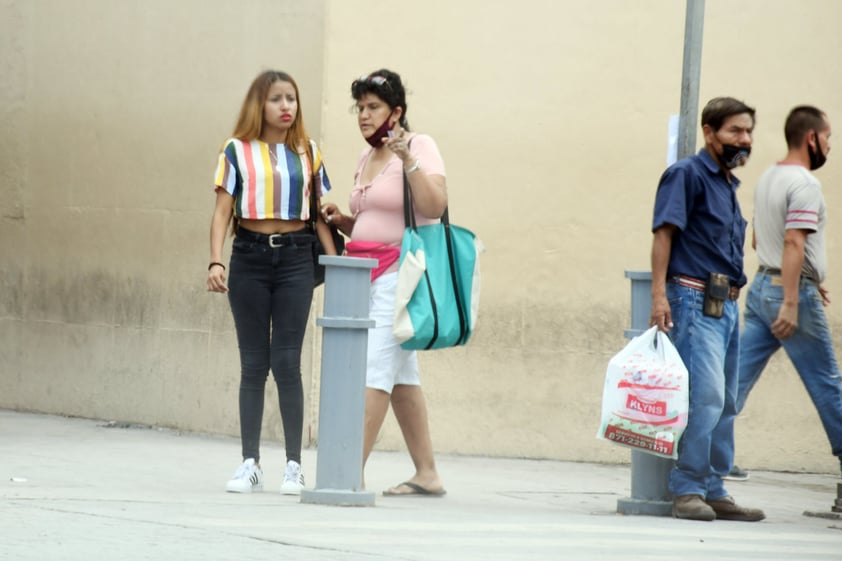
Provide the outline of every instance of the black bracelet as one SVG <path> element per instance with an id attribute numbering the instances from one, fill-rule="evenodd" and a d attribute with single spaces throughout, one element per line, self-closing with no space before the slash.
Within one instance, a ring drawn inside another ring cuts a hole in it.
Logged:
<path id="1" fill-rule="evenodd" d="M 215 266 L 220 266 L 224 269 L 222 270 L 226 270 L 226 268 L 224 264 L 219 262 L 211 262 L 209 265 L 208 270 L 209 272 L 211 268 Z"/>

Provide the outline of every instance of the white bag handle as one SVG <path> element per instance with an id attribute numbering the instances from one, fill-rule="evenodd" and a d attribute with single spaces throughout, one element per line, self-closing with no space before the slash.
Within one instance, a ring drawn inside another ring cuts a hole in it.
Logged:
<path id="1" fill-rule="evenodd" d="M 647 348 L 655 350 L 663 359 L 665 344 L 664 339 L 668 337 L 664 332 L 660 331 L 657 326 L 652 326 L 641 334 L 635 337 L 633 341 L 630 345 L 636 341 L 639 343 L 633 347 L 638 348 Z"/>

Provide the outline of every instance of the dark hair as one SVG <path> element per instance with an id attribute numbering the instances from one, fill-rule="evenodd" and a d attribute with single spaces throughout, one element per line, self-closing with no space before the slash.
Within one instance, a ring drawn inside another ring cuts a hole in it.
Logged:
<path id="1" fill-rule="evenodd" d="M 786 140 L 788 147 L 793 148 L 800 146 L 809 132 L 814 131 L 819 132 L 827 127 L 826 114 L 814 106 L 803 105 L 795 107 L 791 110 L 785 122 L 784 131 Z"/>
<path id="2" fill-rule="evenodd" d="M 747 105 L 741 101 L 731 97 L 718 97 L 710 100 L 703 109 L 701 117 L 701 122 L 702 126 L 709 125 L 714 131 L 718 131 L 722 126 L 726 119 L 734 115 L 748 113 L 754 125 L 755 119 L 755 109 Z"/>
<path id="3" fill-rule="evenodd" d="M 359 101 L 364 95 L 369 94 L 375 95 L 385 102 L 392 110 L 399 106 L 402 110 L 400 124 L 403 129 L 410 130 L 407 119 L 406 93 L 400 77 L 397 73 L 384 69 L 379 69 L 353 81 L 351 85 L 351 95 L 355 101 Z"/>

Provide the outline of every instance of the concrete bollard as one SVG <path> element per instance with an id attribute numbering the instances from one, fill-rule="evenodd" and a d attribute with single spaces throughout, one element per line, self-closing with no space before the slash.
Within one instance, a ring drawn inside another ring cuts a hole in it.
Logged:
<path id="1" fill-rule="evenodd" d="M 369 318 L 370 272 L 377 264 L 378 260 L 324 255 L 318 261 L 326 266 L 324 290 L 324 317 L 317 319 L 317 324 L 323 328 L 316 485 L 314 489 L 301 491 L 301 503 L 353 506 L 374 506 L 374 493 L 365 491 L 362 484 L 363 474 L 362 458 L 365 405 L 365 384 L 368 329 L 376 323 Z"/>
<path id="2" fill-rule="evenodd" d="M 672 496 L 668 488 L 669 473 L 674 464 L 674 460 L 635 450 L 631 450 L 631 497 L 618 499 L 617 512 L 623 514 L 665 516 L 672 515 Z M 649 327 L 651 304 L 651 271 L 626 271 L 625 276 L 631 280 L 631 329 L 625 330 L 625 337 L 630 339 L 645 332 Z"/>

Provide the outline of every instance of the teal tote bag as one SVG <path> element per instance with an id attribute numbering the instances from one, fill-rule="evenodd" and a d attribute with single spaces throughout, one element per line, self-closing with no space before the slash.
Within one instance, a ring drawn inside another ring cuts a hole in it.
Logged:
<path id="1" fill-rule="evenodd" d="M 470 230 L 450 224 L 447 208 L 438 224 L 416 226 L 408 182 L 404 176 L 404 210 L 406 229 L 403 236 L 398 276 L 393 332 L 404 350 L 430 350 L 465 345 L 470 338 L 476 323 L 480 292 L 479 254 L 482 250 L 482 244 Z"/>

